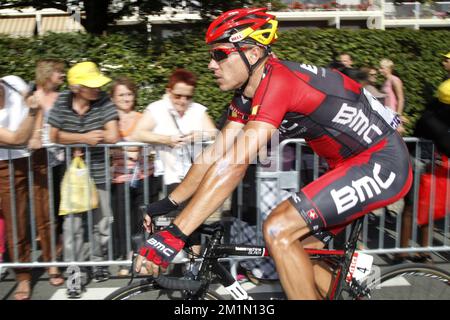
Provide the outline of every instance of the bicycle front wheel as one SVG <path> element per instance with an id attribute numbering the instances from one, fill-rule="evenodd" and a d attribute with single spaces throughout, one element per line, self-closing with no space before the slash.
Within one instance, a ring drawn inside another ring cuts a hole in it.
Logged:
<path id="1" fill-rule="evenodd" d="M 433 266 L 422 264 L 404 264 L 392 268 L 382 273 L 379 281 L 374 283 L 370 293 L 370 299 L 381 300 L 450 300 L 450 273 Z"/>
<path id="2" fill-rule="evenodd" d="M 167 289 L 159 287 L 153 280 L 145 279 L 125 287 L 119 289 L 115 291 L 106 297 L 105 300 L 185 300 L 190 299 L 186 291 L 182 290 Z M 213 292 L 207 291 L 201 297 L 197 297 L 197 299 L 204 300 L 221 300 L 222 298 Z"/>

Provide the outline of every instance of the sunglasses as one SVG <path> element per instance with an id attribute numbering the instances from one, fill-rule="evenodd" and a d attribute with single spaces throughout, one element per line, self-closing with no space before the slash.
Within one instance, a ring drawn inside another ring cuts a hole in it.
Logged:
<path id="1" fill-rule="evenodd" d="M 172 94 L 175 100 L 176 99 L 180 99 L 184 97 L 187 100 L 192 100 L 193 96 L 194 95 L 188 95 L 176 94 L 172 92 Z"/>
<path id="2" fill-rule="evenodd" d="M 231 53 L 239 51 L 244 51 L 250 48 L 251 47 L 243 47 L 241 48 L 217 48 L 210 50 L 210 52 L 211 58 L 217 62 L 219 62 L 227 58 Z"/>

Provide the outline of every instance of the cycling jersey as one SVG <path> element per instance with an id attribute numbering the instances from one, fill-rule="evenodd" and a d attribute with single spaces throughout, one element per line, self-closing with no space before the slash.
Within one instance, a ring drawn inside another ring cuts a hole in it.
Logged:
<path id="1" fill-rule="evenodd" d="M 329 241 L 331 236 L 342 230 L 342 226 L 373 209 L 384 206 L 404 196 L 410 188 L 412 176 L 407 148 L 396 130 L 400 122 L 397 114 L 385 107 L 375 98 L 355 81 L 335 70 L 270 58 L 266 64 L 263 76 L 253 98 L 249 99 L 236 93 L 229 108 L 228 120 L 244 123 L 251 121 L 260 121 L 270 123 L 279 129 L 281 138 L 304 138 L 311 148 L 320 156 L 326 159 L 332 170 L 317 179 L 292 196 L 290 201 L 299 212 L 315 236 L 325 242 Z"/>
<path id="2" fill-rule="evenodd" d="M 252 100 L 247 99 L 241 95 L 235 95 L 230 106 L 228 120 L 245 123 L 250 120 L 261 121 L 272 124 L 279 129 L 282 138 L 304 138 L 315 152 L 326 159 L 332 168 L 342 160 L 357 154 L 380 141 L 395 130 L 399 123 L 398 115 L 383 106 L 380 102 L 353 80 L 334 69 L 321 68 L 314 66 L 279 60 L 272 58 L 266 63 L 264 76 Z"/>

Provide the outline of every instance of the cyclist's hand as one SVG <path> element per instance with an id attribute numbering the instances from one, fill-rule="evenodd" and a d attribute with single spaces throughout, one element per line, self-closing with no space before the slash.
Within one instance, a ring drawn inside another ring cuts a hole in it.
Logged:
<path id="1" fill-rule="evenodd" d="M 136 272 L 147 271 L 149 275 L 158 276 L 159 274 L 159 268 L 166 269 L 169 264 L 174 258 L 184 247 L 187 237 L 175 224 L 171 224 L 166 229 L 151 235 L 144 245 L 139 251 L 139 254 L 136 259 Z"/>

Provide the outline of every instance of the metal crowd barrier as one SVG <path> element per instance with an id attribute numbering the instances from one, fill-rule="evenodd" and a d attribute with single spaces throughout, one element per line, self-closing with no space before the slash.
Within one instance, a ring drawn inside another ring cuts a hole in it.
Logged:
<path id="1" fill-rule="evenodd" d="M 80 253 L 83 258 L 69 257 L 58 258 L 57 251 L 58 234 L 56 234 L 56 220 L 58 216 L 58 208 L 54 208 L 55 187 L 53 183 L 53 172 L 49 162 L 47 163 L 48 205 L 48 217 L 50 225 L 50 235 L 51 261 L 40 261 L 40 252 L 37 239 L 38 235 L 35 213 L 35 207 L 33 189 L 34 182 L 33 153 L 26 158 L 28 163 L 27 172 L 27 197 L 28 205 L 26 214 L 31 251 L 30 262 L 19 262 L 17 213 L 15 194 L 14 188 L 10 188 L 11 198 L 12 224 L 11 224 L 14 246 L 13 252 L 9 252 L 9 262 L 0 263 L 0 268 L 67 266 L 96 266 L 127 265 L 131 264 L 131 260 L 120 260 L 114 259 L 113 234 L 108 239 L 106 255 L 102 261 L 93 261 L 93 249 L 95 245 L 95 240 L 93 236 L 94 225 L 93 216 L 93 209 L 83 213 L 68 214 L 71 232 L 69 236 L 74 237 L 74 217 L 83 215 L 83 231 L 84 243 Z M 142 148 L 140 152 L 143 157 L 143 172 L 147 173 L 151 164 L 157 156 L 157 149 L 161 146 L 135 142 L 122 142 L 115 144 L 99 144 L 93 147 L 82 144 L 63 145 L 55 144 L 43 144 L 48 158 L 51 149 L 60 148 L 64 150 L 66 171 L 72 162 L 72 148 L 81 148 L 84 152 L 84 158 L 90 177 L 91 159 L 91 150 L 101 148 L 104 152 L 106 196 L 107 202 L 111 205 L 112 195 L 111 191 L 112 187 L 110 149 L 115 148 L 138 147 Z M 127 253 L 131 251 L 132 246 L 130 218 L 132 214 L 138 214 L 138 208 L 130 208 L 130 181 L 124 182 L 126 247 Z M 8 162 L 9 168 L 9 186 L 15 185 L 14 174 L 14 163 L 11 159 L 11 151 L 21 147 L 0 146 L 3 149 L 8 149 L 9 158 Z M 143 185 L 143 204 L 150 204 L 150 176 L 144 174 Z M 204 142 L 192 145 L 189 152 L 196 154 L 206 145 L 211 142 Z M 167 192 L 166 187 L 162 182 L 158 198 L 165 196 Z M 124 151 L 124 163 L 127 164 L 127 156 Z M 113 218 L 112 209 L 109 213 L 109 217 Z M 76 252 L 72 246 L 72 253 Z"/>
<path id="2" fill-rule="evenodd" d="M 434 166 L 436 160 L 433 155 L 434 147 L 431 143 L 431 158 L 427 159 L 422 153 L 425 141 L 415 138 L 405 138 L 406 143 L 413 145 L 414 151 L 412 155 L 414 168 L 413 193 L 414 191 L 413 220 L 409 246 L 401 247 L 400 238 L 402 226 L 402 214 L 398 213 L 393 216 L 388 211 L 377 215 L 369 214 L 365 216 L 362 236 L 360 240 L 360 248 L 363 252 L 378 254 L 406 252 L 435 251 L 450 251 L 450 217 L 449 213 L 450 204 L 447 203 L 447 214 L 443 220 L 435 221 L 431 218 L 433 213 L 430 209 L 428 229 L 428 246 L 419 246 L 419 228 L 417 222 L 418 200 L 418 194 L 420 179 L 420 166 L 427 162 Z M 305 183 L 316 178 L 326 171 L 326 166 L 323 160 L 309 150 L 303 139 L 288 139 L 280 143 L 279 147 L 271 152 L 271 164 L 257 167 L 255 184 L 256 200 L 256 226 L 258 242 L 263 244 L 262 229 L 263 221 L 275 206 L 290 196 L 291 192 L 299 190 Z M 86 215 L 88 254 L 89 258 L 85 260 L 65 257 L 66 261 L 59 261 L 56 254 L 57 238 L 55 223 L 58 208 L 54 208 L 53 202 L 54 192 L 53 180 L 51 166 L 47 164 L 48 178 L 49 208 L 49 217 L 51 228 L 51 261 L 39 262 L 39 253 L 37 241 L 37 230 L 34 212 L 33 189 L 33 155 L 28 160 L 28 213 L 31 242 L 31 260 L 27 262 L 18 262 L 18 254 L 16 245 L 13 253 L 9 252 L 11 262 L 3 262 L 0 267 L 17 267 L 84 266 L 126 265 L 132 262 L 128 260 L 114 260 L 113 235 L 109 237 L 105 259 L 101 261 L 93 261 L 93 230 L 94 224 L 92 210 L 81 214 Z M 144 172 L 147 172 L 151 160 L 150 156 L 155 147 L 147 144 L 127 142 L 113 145 L 103 144 L 96 146 L 105 150 L 105 167 L 110 168 L 109 148 L 137 146 L 142 148 L 144 156 Z M 71 161 L 71 149 L 75 147 L 84 148 L 86 165 L 91 168 L 90 149 L 85 145 L 62 145 L 50 144 L 45 146 L 48 155 L 50 148 L 59 147 L 63 148 L 66 154 L 65 163 L 68 168 Z M 243 184 L 237 187 L 237 217 L 242 218 L 246 213 L 242 208 L 245 202 L 243 192 Z M 126 245 L 127 251 L 131 250 L 131 236 L 130 215 L 137 212 L 132 212 L 126 204 Z M 107 201 L 111 204 L 111 176 L 109 170 L 105 170 L 106 179 Z M 144 204 L 149 204 L 149 176 L 144 177 Z M 14 167 L 13 162 L 9 160 L 9 183 L 14 186 Z M 130 203 L 130 183 L 125 181 L 125 202 Z M 14 243 L 17 243 L 17 222 L 14 217 L 12 225 Z M 11 199 L 13 218 L 16 214 L 15 201 Z M 432 200 L 439 190 L 431 189 L 430 194 Z M 163 189 L 159 196 L 164 196 L 166 190 Z M 14 199 L 14 189 L 10 194 Z"/>
<path id="3" fill-rule="evenodd" d="M 359 249 L 364 252 L 372 254 L 381 254 L 407 252 L 436 251 L 450 251 L 450 203 L 446 203 L 446 213 L 445 218 L 438 221 L 433 220 L 433 207 L 430 206 L 428 223 L 426 227 L 419 228 L 417 221 L 419 194 L 420 175 L 425 165 L 431 165 L 433 175 L 436 162 L 434 145 L 428 141 L 412 137 L 404 138 L 404 140 L 413 151 L 411 155 L 414 173 L 412 189 L 414 199 L 410 242 L 408 246 L 401 246 L 402 218 L 402 212 L 393 213 L 385 211 L 377 214 L 370 213 L 364 217 L 363 232 L 360 240 Z M 326 172 L 326 166 L 322 160 L 307 147 L 304 139 L 288 139 L 281 142 L 277 150 L 273 150 L 271 167 L 258 167 L 256 180 L 258 201 L 258 243 L 263 244 L 262 227 L 263 221 L 271 211 L 282 201 L 289 197 L 291 193 L 298 190 L 309 181 L 303 181 L 305 173 L 309 173 L 309 179 L 315 179 L 322 173 Z M 426 231 L 428 246 L 421 246 L 419 231 Z M 430 199 L 434 199 L 438 192 L 444 191 L 435 189 L 433 182 L 430 192 Z M 447 200 L 450 186 L 450 177 L 447 177 Z M 347 228 L 346 232 L 347 236 L 351 230 Z M 424 150 L 427 149 L 428 157 Z M 331 246 L 335 245 L 331 242 Z"/>

